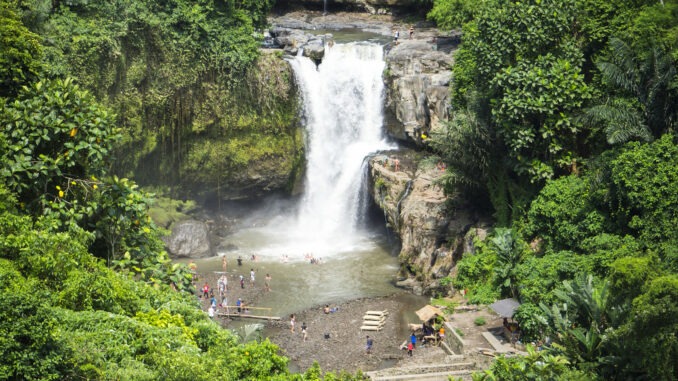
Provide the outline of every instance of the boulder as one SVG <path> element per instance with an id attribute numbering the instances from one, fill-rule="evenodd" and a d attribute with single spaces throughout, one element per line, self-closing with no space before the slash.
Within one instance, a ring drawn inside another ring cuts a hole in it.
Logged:
<path id="1" fill-rule="evenodd" d="M 322 61 L 325 53 L 325 43 L 332 41 L 332 34 L 318 35 L 314 35 L 304 31 L 287 27 L 275 26 L 268 31 L 272 38 L 273 46 L 281 48 L 287 53 L 291 55 L 296 55 L 301 48 L 304 56 L 308 57 L 318 64 Z"/>
<path id="2" fill-rule="evenodd" d="M 324 36 L 320 36 L 322 37 L 317 37 L 310 40 L 303 46 L 303 55 L 309 58 L 314 61 L 316 65 L 320 63 L 325 53 L 325 40 Z"/>
<path id="3" fill-rule="evenodd" d="M 204 258 L 212 255 L 211 245 L 209 237 L 209 228 L 205 222 L 194 220 L 186 220 L 175 224 L 171 230 L 171 235 L 165 239 L 168 252 L 172 258 Z"/>

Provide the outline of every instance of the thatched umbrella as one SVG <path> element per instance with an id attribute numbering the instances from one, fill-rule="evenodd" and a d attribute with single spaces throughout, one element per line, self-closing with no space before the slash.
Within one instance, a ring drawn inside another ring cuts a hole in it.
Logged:
<path id="1" fill-rule="evenodd" d="M 437 316 L 443 316 L 444 314 L 441 310 L 435 307 L 430 305 L 427 305 L 415 312 L 422 322 L 427 322 L 436 317 Z"/>

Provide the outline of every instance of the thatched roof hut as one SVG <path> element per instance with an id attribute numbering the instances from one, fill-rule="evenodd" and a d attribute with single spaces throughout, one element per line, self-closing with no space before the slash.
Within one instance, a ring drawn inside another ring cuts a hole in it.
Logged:
<path id="1" fill-rule="evenodd" d="M 427 305 L 422 308 L 418 310 L 415 312 L 422 322 L 427 322 L 436 317 L 437 316 L 442 316 L 445 314 L 441 310 L 435 307 L 430 305 Z"/>

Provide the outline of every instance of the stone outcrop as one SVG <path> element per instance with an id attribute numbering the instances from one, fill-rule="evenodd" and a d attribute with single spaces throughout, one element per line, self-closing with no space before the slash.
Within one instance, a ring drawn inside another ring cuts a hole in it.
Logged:
<path id="1" fill-rule="evenodd" d="M 194 220 L 186 220 L 175 224 L 172 229 L 171 235 L 164 240 L 171 258 L 202 258 L 212 256 L 211 244 L 209 237 L 209 227 L 205 222 Z"/>
<path id="2" fill-rule="evenodd" d="M 456 263 L 464 252 L 473 251 L 472 242 L 475 234 L 485 234 L 477 231 L 477 218 L 466 209 L 450 210 L 448 200 L 440 186 L 435 183 L 443 173 L 437 166 L 428 162 L 416 162 L 414 151 L 401 151 L 376 155 L 370 159 L 370 185 L 371 193 L 376 203 L 384 212 L 389 228 L 400 237 L 401 245 L 399 259 L 401 263 L 400 286 L 411 288 L 415 294 L 426 294 L 441 288 L 439 281 L 453 272 Z M 394 167 L 397 159 L 399 164 L 398 170 Z"/>
<path id="3" fill-rule="evenodd" d="M 332 42 L 332 34 L 313 35 L 302 30 L 276 26 L 270 29 L 269 33 L 273 41 L 273 46 L 281 48 L 287 53 L 291 55 L 296 55 L 301 48 L 303 56 L 308 57 L 317 64 L 321 62 L 325 52 L 325 44 Z"/>
<path id="4" fill-rule="evenodd" d="M 386 104 L 389 111 L 395 117 L 395 121 L 388 125 L 389 134 L 397 139 L 421 145 L 429 132 L 440 129 L 449 117 L 449 88 L 453 58 L 450 50 L 438 50 L 437 37 L 430 40 L 404 40 L 390 49 L 385 58 L 387 66 L 386 85 L 387 91 Z"/>

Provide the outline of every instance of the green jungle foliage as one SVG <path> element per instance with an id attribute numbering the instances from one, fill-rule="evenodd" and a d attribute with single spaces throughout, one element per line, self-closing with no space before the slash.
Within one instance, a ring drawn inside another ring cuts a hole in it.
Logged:
<path id="1" fill-rule="evenodd" d="M 107 71 L 110 66 L 121 68 L 122 45 L 135 46 L 159 38 L 162 26 L 175 25 L 168 49 L 197 59 L 182 69 L 165 61 L 165 77 L 197 74 L 190 72 L 202 62 L 192 54 L 208 54 L 191 46 L 202 37 L 205 44 L 242 39 L 241 48 L 256 47 L 250 28 L 263 22 L 262 14 L 249 16 L 247 12 L 263 12 L 264 2 L 238 3 L 135 2 L 21 1 L 0 0 L 0 82 L 0 250 L 0 380 L 215 380 L 362 380 L 362 374 L 323 374 L 317 364 L 304 374 L 291 374 L 277 347 L 268 341 L 241 342 L 237 334 L 221 328 L 201 310 L 193 294 L 192 275 L 184 264 L 172 264 L 163 248 L 160 229 L 152 222 L 149 212 L 154 196 L 141 191 L 134 181 L 114 175 L 110 165 L 113 154 L 134 139 L 118 108 L 115 115 L 108 106 L 120 106 L 108 96 L 122 71 Z M 282 136 L 291 124 L 278 100 L 289 92 L 263 97 L 257 107 L 273 110 L 268 113 L 240 106 L 249 113 L 223 114 L 241 119 L 239 135 L 262 122 L 265 130 Z M 255 62 L 256 54 L 242 54 L 226 45 L 218 45 L 220 56 L 211 58 L 233 68 L 231 74 L 241 71 L 254 75 L 267 58 Z M 278 70 L 279 77 L 254 80 L 237 95 L 251 100 L 286 81 L 285 72 Z M 247 154 L 260 155 L 291 143 L 274 141 L 263 131 L 260 151 Z M 138 78 L 147 96 L 173 97 L 178 88 L 172 87 L 162 96 L 145 78 Z M 220 39 L 207 39 L 212 31 L 191 24 L 202 20 L 215 28 L 226 28 Z M 230 15 L 230 24 L 223 26 L 224 19 L 205 19 L 204 9 Z M 143 15 L 144 22 L 116 19 L 130 14 Z M 139 52 L 145 59 L 160 60 L 162 53 Z M 130 30 L 140 34 L 130 41 L 124 38 Z"/>
<path id="2" fill-rule="evenodd" d="M 678 379 L 678 347 L 676 309 L 678 302 L 677 274 L 678 172 L 678 71 L 678 1 L 566 0 L 486 1 L 475 7 L 475 1 L 437 0 L 428 16 L 443 28 L 461 28 L 464 36 L 453 65 L 452 119 L 445 129 L 432 137 L 431 147 L 448 163 L 444 183 L 449 194 L 460 193 L 483 209 L 491 202 L 498 227 L 457 264 L 458 274 L 452 281 L 453 287 L 467 289 L 470 302 L 488 304 L 501 297 L 516 297 L 523 303 L 513 317 L 520 322 L 523 341 L 534 341 L 543 351 L 530 350 L 527 357 L 498 359 L 478 380 L 571 379 Z"/>
<path id="3" fill-rule="evenodd" d="M 41 37 L 48 76 L 72 75 L 103 104 L 111 110 L 115 124 L 121 131 L 121 141 L 114 149 L 112 171 L 118 175 L 137 179 L 143 185 L 171 186 L 175 197 L 186 195 L 224 198 L 252 194 L 244 185 L 251 174 L 265 173 L 273 179 L 271 188 L 284 189 L 294 182 L 299 171 L 302 154 L 302 139 L 297 127 L 298 105 L 288 66 L 276 55 L 260 57 L 258 28 L 264 27 L 272 1 L 174 1 L 120 0 L 101 2 L 77 1 L 18 0 L 18 12 L 30 29 Z M 24 55 L 34 53 L 26 47 Z M 269 162 L 281 163 L 270 167 Z"/>

